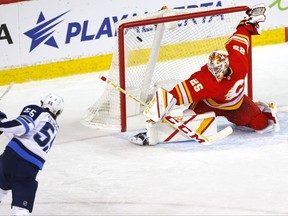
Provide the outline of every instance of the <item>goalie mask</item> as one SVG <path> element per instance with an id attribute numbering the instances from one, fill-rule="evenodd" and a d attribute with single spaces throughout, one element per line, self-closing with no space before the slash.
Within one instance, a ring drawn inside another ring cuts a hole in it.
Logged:
<path id="1" fill-rule="evenodd" d="M 207 65 L 209 70 L 216 79 L 218 83 L 219 82 L 222 81 L 223 78 L 229 66 L 229 64 L 228 53 L 225 52 L 221 50 L 216 50 L 211 53 L 210 54 L 209 56 Z"/>
<path id="2" fill-rule="evenodd" d="M 48 94 L 42 101 L 41 99 L 41 107 L 42 107 L 49 110 L 49 112 L 51 112 L 56 117 L 62 113 L 64 104 L 64 100 L 59 96 L 52 93 Z"/>

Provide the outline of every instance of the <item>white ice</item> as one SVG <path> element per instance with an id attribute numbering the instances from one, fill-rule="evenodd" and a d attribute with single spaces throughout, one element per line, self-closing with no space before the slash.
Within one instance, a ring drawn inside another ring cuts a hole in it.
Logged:
<path id="1" fill-rule="evenodd" d="M 49 153 L 44 169 L 38 176 L 39 186 L 36 198 L 33 215 L 288 215 L 288 86 L 288 60 L 288 44 L 282 44 L 255 48 L 253 52 L 254 86 L 254 99 L 275 103 L 279 108 L 280 132 L 261 135 L 253 132 L 244 132 L 234 127 L 234 133 L 223 141 L 211 146 L 203 146 L 195 142 L 189 142 L 174 144 L 163 144 L 155 146 L 136 146 L 124 139 L 119 132 L 94 129 L 88 128 L 80 124 L 83 113 L 99 96 L 102 92 L 105 84 L 98 79 L 99 73 L 93 73 L 37 82 L 30 82 L 22 84 L 15 84 L 12 89 L 0 103 L 1 110 L 6 112 L 11 119 L 17 117 L 23 106 L 32 103 L 39 103 L 40 99 L 50 92 L 58 93 L 65 98 L 65 110 L 59 118 L 60 131 Z M 11 193 L 4 200 L 0 207 L 0 215 L 10 215 Z M 0 138 L 0 152 L 4 149 L 8 140 L 3 134 Z M 226 121 L 220 118 L 219 123 L 224 126 L 230 124 Z M 4 91 L 7 86 L 1 86 L 0 93 Z"/>

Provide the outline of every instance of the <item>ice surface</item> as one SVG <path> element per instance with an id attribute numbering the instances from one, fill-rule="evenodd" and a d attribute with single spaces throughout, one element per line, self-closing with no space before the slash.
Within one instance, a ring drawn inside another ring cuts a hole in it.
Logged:
<path id="1" fill-rule="evenodd" d="M 42 97 L 50 92 L 54 92 L 63 96 L 65 100 L 65 108 L 63 114 L 59 117 L 60 131 L 53 145 L 43 171 L 38 175 L 39 187 L 36 198 L 33 215 L 288 215 L 288 90 L 287 86 L 288 80 L 287 68 L 288 44 L 281 44 L 255 48 L 253 52 L 254 86 L 254 99 L 273 102 L 279 107 L 280 132 L 261 135 L 253 132 L 242 131 L 234 127 L 234 133 L 221 142 L 211 146 L 203 146 L 195 142 L 188 142 L 173 144 L 163 144 L 155 146 L 137 146 L 130 143 L 125 139 L 128 133 L 122 134 L 115 131 L 106 131 L 88 128 L 79 123 L 86 108 L 93 104 L 103 91 L 104 83 L 98 79 L 99 73 L 94 73 L 44 81 L 15 84 L 13 88 L 0 103 L 1 110 L 6 112 L 9 118 L 17 117 L 23 106 L 32 103 L 38 103 Z M 10 215 L 11 194 L 4 199 L 0 209 L 0 215 Z M 0 149 L 2 153 L 8 139 L 2 134 Z M 230 125 L 225 119 L 218 119 L 222 127 Z M 6 86 L 0 87 L 0 93 L 4 91 Z"/>

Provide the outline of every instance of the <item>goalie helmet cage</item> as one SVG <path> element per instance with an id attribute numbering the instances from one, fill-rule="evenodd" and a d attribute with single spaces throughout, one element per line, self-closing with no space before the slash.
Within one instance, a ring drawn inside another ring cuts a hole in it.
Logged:
<path id="1" fill-rule="evenodd" d="M 193 9 L 165 9 L 155 12 L 124 19 L 120 21 L 115 25 L 118 30 L 118 39 L 112 57 L 108 78 L 118 85 L 132 94 L 140 100 L 148 103 L 157 88 L 162 87 L 169 90 L 180 81 L 188 78 L 193 72 L 198 71 L 200 67 L 207 63 L 207 59 L 210 52 L 216 49 L 220 49 L 225 50 L 225 42 L 235 31 L 238 24 L 245 16 L 245 11 L 250 8 L 246 6 L 235 6 L 231 7 L 206 9 L 201 8 Z M 106 85 L 104 92 L 98 100 L 90 107 L 84 115 L 82 123 L 89 127 L 102 128 L 117 129 L 124 133 L 127 129 L 127 116 L 134 116 L 142 114 L 142 110 L 136 102 L 121 93 L 111 86 Z M 249 48 L 250 65 L 246 82 L 247 82 L 246 91 L 252 99 L 252 44 Z"/>

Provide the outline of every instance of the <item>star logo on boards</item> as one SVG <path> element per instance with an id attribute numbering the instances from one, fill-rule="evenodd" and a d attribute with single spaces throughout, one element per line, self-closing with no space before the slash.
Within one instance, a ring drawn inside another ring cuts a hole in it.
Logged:
<path id="1" fill-rule="evenodd" d="M 63 21 L 63 18 L 61 21 L 60 18 L 70 11 L 67 11 L 49 20 L 46 20 L 42 12 L 41 11 L 37 21 L 37 26 L 28 31 L 24 33 L 27 36 L 32 39 L 32 40 L 29 53 L 42 43 L 49 46 L 53 47 L 58 48 L 58 45 L 53 35 L 55 31 L 55 27 Z"/>

